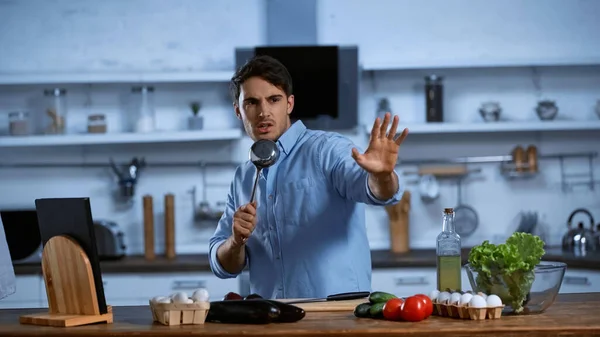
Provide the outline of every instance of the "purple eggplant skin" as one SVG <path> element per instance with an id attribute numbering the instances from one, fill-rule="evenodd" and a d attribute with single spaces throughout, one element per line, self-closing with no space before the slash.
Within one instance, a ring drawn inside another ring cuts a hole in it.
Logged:
<path id="1" fill-rule="evenodd" d="M 246 300 L 253 299 L 262 299 L 264 298 L 257 294 L 251 294 L 245 297 Z"/>
<path id="2" fill-rule="evenodd" d="M 262 300 L 225 300 L 210 302 L 210 307 L 205 322 L 236 324 L 268 324 L 273 322 L 277 322 L 281 313 L 280 309 L 275 304 Z"/>
<path id="3" fill-rule="evenodd" d="M 256 299 L 248 299 L 248 301 L 266 301 L 275 305 L 279 309 L 280 313 L 279 317 L 274 321 L 277 323 L 291 323 L 299 321 L 303 319 L 306 315 L 305 310 L 299 307 L 293 305 L 278 301 L 274 300 L 260 299 L 254 298 Z"/>

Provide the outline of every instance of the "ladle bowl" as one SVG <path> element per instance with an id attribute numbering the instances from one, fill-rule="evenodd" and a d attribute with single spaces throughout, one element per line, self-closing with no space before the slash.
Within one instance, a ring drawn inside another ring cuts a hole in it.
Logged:
<path id="1" fill-rule="evenodd" d="M 252 163 L 260 170 L 264 168 L 268 167 L 274 164 L 277 160 L 279 156 L 279 149 L 276 143 L 270 140 L 266 139 L 262 139 L 257 141 L 251 146 L 249 154 L 249 158 Z"/>

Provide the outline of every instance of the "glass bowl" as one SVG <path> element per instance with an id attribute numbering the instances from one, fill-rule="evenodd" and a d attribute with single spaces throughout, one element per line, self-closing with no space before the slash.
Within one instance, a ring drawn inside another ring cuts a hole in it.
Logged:
<path id="1" fill-rule="evenodd" d="M 503 314 L 517 314 L 522 315 L 542 313 L 553 304 L 560 289 L 566 269 L 566 264 L 561 262 L 543 261 L 536 266 L 534 270 L 526 275 L 515 275 L 504 276 L 492 274 L 491 278 L 480 277 L 478 272 L 468 263 L 464 266 L 471 286 L 474 293 L 481 292 L 487 294 L 495 294 L 499 296 L 505 306 L 503 310 Z M 526 296 L 522 306 L 524 310 L 517 312 L 510 303 L 514 302 L 511 290 L 513 294 L 520 292 L 513 289 L 516 285 Z M 531 278 L 533 282 L 529 281 L 526 280 Z"/>

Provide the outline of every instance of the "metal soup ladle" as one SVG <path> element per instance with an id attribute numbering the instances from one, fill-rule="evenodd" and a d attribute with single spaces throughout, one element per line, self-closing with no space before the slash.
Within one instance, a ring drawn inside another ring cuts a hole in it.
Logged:
<path id="1" fill-rule="evenodd" d="M 253 188 L 251 193 L 250 204 L 254 201 L 257 184 L 260 172 L 265 168 L 272 166 L 277 160 L 279 156 L 279 149 L 276 143 L 270 140 L 266 139 L 262 139 L 257 141 L 251 146 L 249 154 L 250 161 L 256 166 L 257 170 Z"/>
<path id="2" fill-rule="evenodd" d="M 276 143 L 270 140 L 262 139 L 255 142 L 251 147 L 249 153 L 249 157 L 251 162 L 256 166 L 257 170 L 253 188 L 251 193 L 250 204 L 255 200 L 255 194 L 259 176 L 262 169 L 272 166 L 277 160 L 279 156 L 279 149 Z M 248 238 L 243 238 L 243 242 L 247 242 Z"/>

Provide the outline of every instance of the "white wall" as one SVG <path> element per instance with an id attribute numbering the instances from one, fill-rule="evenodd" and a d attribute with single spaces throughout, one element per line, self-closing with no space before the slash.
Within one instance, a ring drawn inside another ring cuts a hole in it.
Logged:
<path id="1" fill-rule="evenodd" d="M 27 1 L 0 1 L 0 73 L 71 72 L 108 72 L 182 70 L 229 70 L 233 68 L 233 48 L 264 43 L 264 1 L 101 1 Z M 524 1 L 486 1 L 488 8 L 475 1 L 366 1 L 320 0 L 319 5 L 319 39 L 321 43 L 359 44 L 362 64 L 413 64 L 424 59 L 431 64 L 491 61 L 587 59 L 600 56 L 599 21 L 590 21 L 592 13 L 600 11 L 599 2 L 555 0 L 543 8 Z M 191 197 L 188 191 L 195 185 L 202 193 L 202 179 L 199 168 L 149 168 L 142 173 L 134 205 L 120 205 L 110 197 L 115 185 L 108 169 L 71 168 L 63 169 L 0 169 L 0 207 L 33 206 L 34 198 L 68 196 L 91 196 L 94 217 L 114 220 L 124 227 L 132 254 L 142 252 L 141 196 L 148 193 L 155 197 L 155 210 L 160 214 L 164 193 L 175 193 L 178 252 L 205 252 L 215 224 L 195 224 L 192 220 Z M 600 95 L 600 67 L 550 67 L 539 70 L 541 90 L 536 90 L 530 68 L 460 69 L 438 71 L 446 77 L 445 106 L 448 122 L 479 122 L 477 107 L 485 100 L 498 100 L 504 108 L 503 117 L 519 121 L 536 120 L 533 108 L 539 98 L 556 99 L 562 119 L 597 120 L 592 108 Z M 550 231 L 549 243 L 556 243 L 565 230 L 566 219 L 574 208 L 587 207 L 600 219 L 600 194 L 581 188 L 564 194 L 557 185 L 560 180 L 557 160 L 543 160 L 541 176 L 527 181 L 508 181 L 499 175 L 497 164 L 475 165 L 483 170 L 463 185 L 463 199 L 478 210 L 481 224 L 476 234 L 465 241 L 466 246 L 511 230 L 512 221 L 520 210 L 536 210 L 543 214 Z M 400 154 L 402 159 L 508 154 L 516 144 L 536 144 L 542 154 L 599 150 L 600 138 L 598 131 L 560 134 L 494 134 L 439 136 L 410 135 Z M 107 161 L 110 155 L 122 162 L 134 156 L 145 156 L 148 162 L 180 161 L 245 160 L 249 140 L 238 143 L 214 143 L 79 147 L 0 151 L 1 162 L 58 162 Z M 201 99 L 208 129 L 237 126 L 227 98 L 227 84 L 156 84 L 156 104 L 162 128 L 174 130 L 183 127 L 191 99 Z M 361 84 L 361 122 L 371 125 L 378 97 L 389 97 L 394 113 L 400 114 L 402 122 L 424 122 L 423 76 L 429 72 L 418 70 L 378 72 L 372 78 L 366 75 Z M 78 132 L 84 129 L 86 112 L 95 111 L 109 114 L 110 132 L 122 130 L 121 118 L 129 111 L 120 103 L 128 96 L 130 85 L 68 85 L 70 132 Z M 456 184 L 443 182 L 440 200 L 430 206 L 422 203 L 414 192 L 411 219 L 411 247 L 434 247 L 434 237 L 440 229 L 440 210 L 456 203 Z M 6 131 L 6 112 L 23 107 L 42 97 L 42 86 L 0 87 L 0 132 Z M 370 240 L 374 249 L 387 248 L 389 244 L 385 211 L 370 207 L 367 215 Z M 233 169 L 210 169 L 208 199 L 214 203 L 225 198 Z M 587 163 L 568 161 L 569 172 L 585 172 Z M 366 135 L 347 133 L 360 146 L 366 145 Z M 83 107 L 88 89 L 92 102 L 92 111 Z M 498 12 L 509 17 L 505 20 L 497 19 Z M 597 159 L 594 176 L 600 177 Z"/>

